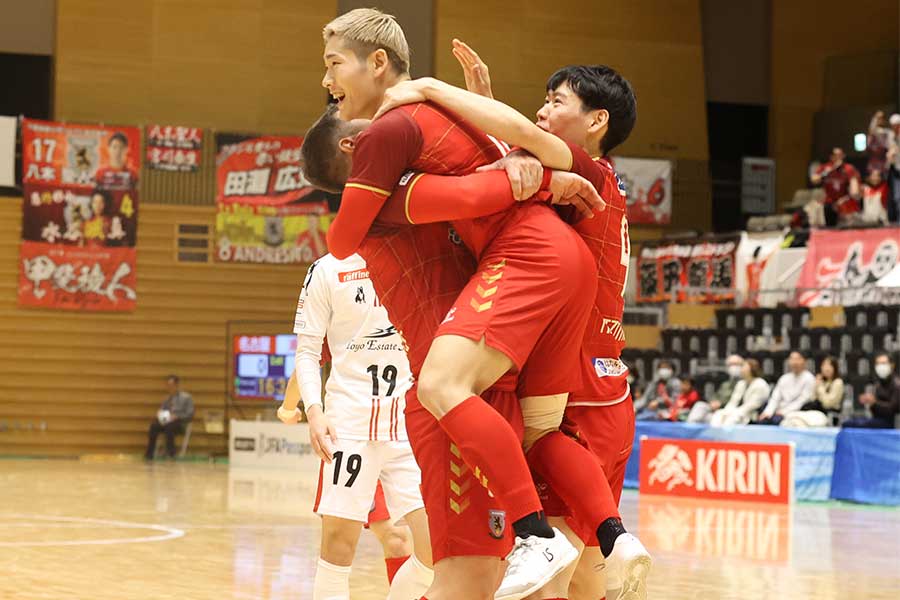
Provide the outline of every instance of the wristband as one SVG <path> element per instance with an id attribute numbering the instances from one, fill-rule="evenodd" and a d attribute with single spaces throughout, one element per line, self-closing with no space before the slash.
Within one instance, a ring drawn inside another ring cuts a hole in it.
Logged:
<path id="1" fill-rule="evenodd" d="M 553 173 L 553 170 L 547 167 L 544 167 L 543 172 L 543 176 L 541 185 L 540 190 L 549 190 L 552 177 Z"/>

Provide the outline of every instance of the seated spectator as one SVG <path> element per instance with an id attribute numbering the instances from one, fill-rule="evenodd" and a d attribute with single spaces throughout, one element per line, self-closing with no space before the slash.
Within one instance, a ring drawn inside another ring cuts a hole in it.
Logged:
<path id="1" fill-rule="evenodd" d="M 860 417 L 851 419 L 845 422 L 842 426 L 853 428 L 878 428 L 885 429 L 894 428 L 896 416 L 900 410 L 900 379 L 895 372 L 895 362 L 888 353 L 880 353 L 875 360 L 875 370 L 877 378 L 872 392 L 868 391 L 859 397 L 860 403 L 867 407 L 871 413 L 872 417 Z"/>
<path id="2" fill-rule="evenodd" d="M 863 187 L 863 209 L 861 215 L 861 220 L 864 224 L 875 225 L 882 225 L 888 222 L 887 208 L 888 206 L 888 196 L 889 192 L 887 182 L 883 180 L 881 171 L 875 170 L 870 172 L 866 181 Z"/>
<path id="3" fill-rule="evenodd" d="M 647 385 L 640 401 L 635 400 L 636 420 L 657 420 L 661 410 L 670 408 L 680 392 L 680 382 L 674 375 L 673 363 L 663 359 L 659 364 L 656 377 Z"/>
<path id="4" fill-rule="evenodd" d="M 823 359 L 817 376 L 813 400 L 807 403 L 797 412 L 787 415 L 781 423 L 783 427 L 805 428 L 810 427 L 824 427 L 835 423 L 842 406 L 844 395 L 844 383 L 839 375 L 837 361 L 834 357 L 829 356 Z"/>
<path id="5" fill-rule="evenodd" d="M 800 351 L 795 351 L 790 354 L 788 361 L 789 371 L 780 377 L 765 408 L 755 424 L 778 425 L 786 415 L 798 411 L 815 397 L 815 376 L 806 367 L 806 359 Z"/>
<path id="6" fill-rule="evenodd" d="M 742 424 L 746 424 L 756 418 L 758 412 L 766 403 L 769 397 L 770 388 L 768 383 L 762 377 L 762 369 L 758 361 L 754 359 L 747 359 L 741 367 L 741 378 L 736 384 L 728 403 L 722 408 L 714 412 L 711 417 L 710 424 L 717 427 Z"/>
<path id="7" fill-rule="evenodd" d="M 694 387 L 695 382 L 691 377 L 683 376 L 680 380 L 680 392 L 671 407 L 666 417 L 667 420 L 674 421 L 686 421 L 689 414 L 693 406 L 701 400 L 700 394 Z"/>
<path id="8" fill-rule="evenodd" d="M 153 460 L 158 436 L 161 432 L 165 434 L 167 455 L 171 458 L 176 457 L 176 452 L 174 440 L 176 434 L 184 434 L 184 429 L 193 417 L 194 407 L 192 395 L 181 390 L 179 376 L 172 375 L 167 378 L 166 382 L 168 397 L 162 404 L 157 414 L 157 418 L 151 423 L 148 434 L 148 444 L 145 456 L 145 460 Z"/>
<path id="9" fill-rule="evenodd" d="M 857 201 L 861 197 L 860 176 L 856 168 L 848 163 L 844 162 L 845 154 L 841 148 L 835 147 L 832 151 L 829 161 L 819 167 L 811 176 L 811 180 L 814 185 L 823 185 L 825 192 L 824 208 L 826 226 L 832 227 L 836 225 L 841 218 L 846 219 L 859 212 L 859 205 Z"/>
<path id="10" fill-rule="evenodd" d="M 707 402 L 702 399 L 695 404 L 687 418 L 688 423 L 709 423 L 712 413 L 719 410 L 729 402 L 737 384 L 741 380 L 744 363 L 744 359 L 737 354 L 729 356 L 726 360 L 726 368 L 728 375 L 728 379 L 721 383 L 713 396 Z"/>

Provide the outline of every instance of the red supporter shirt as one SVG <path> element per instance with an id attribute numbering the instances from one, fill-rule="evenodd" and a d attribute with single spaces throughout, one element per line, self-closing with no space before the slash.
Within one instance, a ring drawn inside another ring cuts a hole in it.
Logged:
<path id="1" fill-rule="evenodd" d="M 855 167 L 848 163 L 844 162 L 839 167 L 835 168 L 827 175 L 823 181 L 823 186 L 826 196 L 825 202 L 830 204 L 839 200 L 849 195 L 850 182 L 853 178 L 859 179 L 859 173 Z M 823 164 L 817 169 L 817 173 L 821 174 L 833 168 L 831 162 Z"/>

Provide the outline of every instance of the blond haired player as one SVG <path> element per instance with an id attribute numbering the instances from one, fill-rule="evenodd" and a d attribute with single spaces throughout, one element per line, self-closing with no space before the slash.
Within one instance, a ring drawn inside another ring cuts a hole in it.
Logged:
<path id="1" fill-rule="evenodd" d="M 312 600 L 349 600 L 350 567 L 363 524 L 367 521 L 379 479 L 383 488 L 386 505 L 394 523 L 403 518 L 412 531 L 415 554 L 397 571 L 388 598 L 398 600 L 421 596 L 432 580 L 430 542 L 420 489 L 421 475 L 408 441 L 404 418 L 405 394 L 411 384 L 411 373 L 401 337 L 390 322 L 371 284 L 365 261 L 357 255 L 340 260 L 328 254 L 311 264 L 299 297 L 294 329 L 297 336 L 295 375 L 300 394 L 292 384 L 277 415 L 284 423 L 295 423 L 299 420 L 298 397 L 302 399 L 309 422 L 311 445 L 322 460 L 314 511 L 322 517 L 321 545 Z M 326 383 L 324 409 L 319 368 L 323 344 L 326 339 L 332 359 L 330 374 Z"/>

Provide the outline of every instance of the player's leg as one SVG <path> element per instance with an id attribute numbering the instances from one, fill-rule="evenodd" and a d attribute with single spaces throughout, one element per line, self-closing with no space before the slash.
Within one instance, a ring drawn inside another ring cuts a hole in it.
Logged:
<path id="1" fill-rule="evenodd" d="M 609 600 L 613 600 L 617 597 L 608 594 L 605 560 L 598 546 L 589 546 L 584 548 L 581 556 L 576 566 L 569 585 L 567 599 L 572 600 L 597 600 L 605 597 Z M 618 588 L 614 591 L 618 592 Z"/>
<path id="2" fill-rule="evenodd" d="M 550 582 L 532 595 L 528 596 L 528 600 L 560 600 L 569 598 L 570 583 L 578 565 L 582 561 L 576 560 L 560 573 Z M 551 525 L 561 531 L 579 552 L 584 548 L 584 544 L 580 537 L 570 526 L 565 517 L 548 517 Z M 603 596 L 601 595 L 590 600 L 597 600 Z"/>
<path id="3" fill-rule="evenodd" d="M 313 600 L 349 600 L 349 581 L 352 562 L 363 523 L 338 517 L 322 515 L 322 531 L 320 551 L 313 588 Z"/>
<path id="4" fill-rule="evenodd" d="M 389 584 L 393 581 L 395 575 L 412 553 L 412 542 L 407 528 L 393 525 L 390 514 L 387 508 L 381 483 L 379 482 L 370 512 L 366 528 L 372 531 L 381 544 L 384 555 Z"/>
<path id="5" fill-rule="evenodd" d="M 503 564 L 499 558 L 491 556 L 455 556 L 445 558 L 437 563 L 434 570 L 435 574 L 432 585 L 423 597 L 428 600 L 493 600 L 498 581 L 502 575 L 502 568 Z"/>

